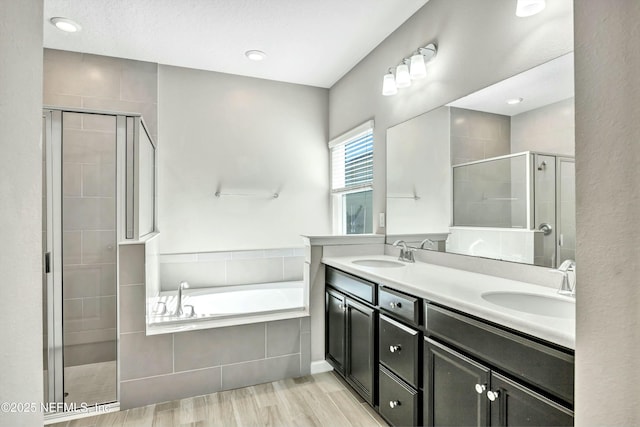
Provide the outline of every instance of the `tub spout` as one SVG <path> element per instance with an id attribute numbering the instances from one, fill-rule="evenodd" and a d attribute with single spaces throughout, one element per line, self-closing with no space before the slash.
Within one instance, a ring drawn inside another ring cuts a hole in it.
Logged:
<path id="1" fill-rule="evenodd" d="M 189 288 L 189 284 L 185 281 L 182 281 L 179 286 L 177 296 L 177 300 L 176 309 L 174 315 L 177 316 L 181 316 L 183 315 L 182 294 L 183 289 L 185 289 Z"/>

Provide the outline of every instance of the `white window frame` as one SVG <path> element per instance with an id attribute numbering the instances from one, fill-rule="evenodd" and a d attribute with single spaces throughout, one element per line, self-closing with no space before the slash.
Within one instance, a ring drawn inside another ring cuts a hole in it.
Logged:
<path id="1" fill-rule="evenodd" d="M 347 194 L 362 192 L 373 190 L 373 175 L 370 183 L 363 185 L 348 186 L 334 189 L 334 165 L 333 152 L 335 147 L 345 145 L 364 133 L 370 132 L 373 136 L 374 128 L 374 120 L 369 120 L 331 140 L 328 144 L 330 151 L 330 181 L 331 203 L 332 214 L 333 234 L 339 235 L 343 235 L 347 234 L 345 219 L 346 215 L 343 196 Z M 371 213 L 372 231 L 373 229 L 373 213 Z M 372 159 L 375 148 L 375 141 L 372 150 Z"/>

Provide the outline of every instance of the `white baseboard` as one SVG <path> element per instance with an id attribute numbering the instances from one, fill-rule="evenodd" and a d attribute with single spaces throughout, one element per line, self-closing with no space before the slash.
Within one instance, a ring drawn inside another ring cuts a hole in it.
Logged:
<path id="1" fill-rule="evenodd" d="M 315 374 L 332 371 L 333 367 L 325 360 L 318 360 L 320 361 L 315 361 L 311 362 L 310 368 L 310 372 L 311 374 Z"/>

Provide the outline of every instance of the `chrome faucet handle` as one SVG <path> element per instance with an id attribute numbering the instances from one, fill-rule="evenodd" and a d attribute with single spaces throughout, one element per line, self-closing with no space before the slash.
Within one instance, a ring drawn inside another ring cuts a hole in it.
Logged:
<path id="1" fill-rule="evenodd" d="M 551 271 L 562 274 L 563 276 L 561 285 L 558 293 L 562 295 L 575 296 L 576 280 L 576 262 L 573 260 L 567 259 L 555 270 L 549 270 Z"/>
<path id="2" fill-rule="evenodd" d="M 190 304 L 185 304 L 184 307 L 185 309 L 188 308 L 190 309 L 190 312 L 185 316 L 190 318 L 192 317 L 195 317 L 196 313 L 195 312 L 194 306 Z"/>
<path id="3" fill-rule="evenodd" d="M 399 245 L 403 246 L 400 249 L 400 254 L 397 260 L 404 261 L 406 260 L 406 253 L 408 252 L 408 248 L 404 240 L 396 240 L 393 244 L 394 247 L 398 247 Z"/>

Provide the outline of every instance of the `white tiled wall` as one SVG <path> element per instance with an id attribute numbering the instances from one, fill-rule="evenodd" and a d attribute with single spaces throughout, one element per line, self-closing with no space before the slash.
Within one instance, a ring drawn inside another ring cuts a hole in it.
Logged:
<path id="1" fill-rule="evenodd" d="M 189 253 L 185 254 L 160 254 L 160 282 L 162 291 L 177 289 L 180 281 L 187 281 L 192 288 L 263 283 L 299 280 L 303 279 L 304 248 L 267 249 L 240 251 Z"/>

